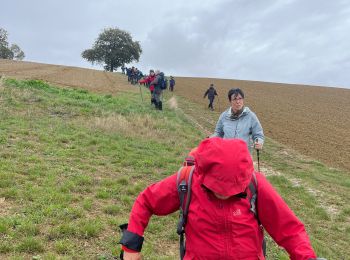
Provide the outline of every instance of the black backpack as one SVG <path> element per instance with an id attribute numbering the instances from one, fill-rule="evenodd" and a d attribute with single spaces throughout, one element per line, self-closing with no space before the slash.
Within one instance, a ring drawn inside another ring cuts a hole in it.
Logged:
<path id="1" fill-rule="evenodd" d="M 185 247 L 185 236 L 184 238 L 185 231 L 185 227 L 187 220 L 188 213 L 191 197 L 191 192 L 192 176 L 195 169 L 194 160 L 193 156 L 188 156 L 185 160 L 183 168 L 182 166 L 177 173 L 177 188 L 179 196 L 180 204 L 180 212 L 178 224 L 177 229 L 177 233 L 180 237 L 179 236 L 180 248 L 180 259 L 182 260 L 184 257 L 186 248 Z M 257 197 L 257 189 L 258 185 L 255 173 L 253 175 L 251 182 L 249 183 L 250 197 L 250 210 L 255 216 L 260 226 L 260 222 L 258 217 L 256 205 Z M 263 243 L 263 251 L 265 257 L 266 255 L 266 242 L 264 238 Z"/>
<path id="2" fill-rule="evenodd" d="M 161 73 L 160 76 L 159 81 L 158 83 L 161 89 L 163 90 L 167 89 L 167 79 L 163 76 L 165 75 Z"/>
<path id="3" fill-rule="evenodd" d="M 168 85 L 168 81 L 165 77 L 163 80 L 162 87 L 163 90 L 167 89 Z"/>

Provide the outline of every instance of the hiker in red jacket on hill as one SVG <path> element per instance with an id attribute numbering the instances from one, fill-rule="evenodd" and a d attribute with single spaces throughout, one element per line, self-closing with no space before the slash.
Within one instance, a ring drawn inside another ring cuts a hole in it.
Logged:
<path id="1" fill-rule="evenodd" d="M 263 227 L 279 245 L 287 250 L 292 260 L 308 260 L 317 258 L 303 224 L 295 215 L 272 186 L 262 174 L 254 171 L 252 159 L 245 142 L 239 139 L 224 139 L 215 137 L 204 140 L 192 154 L 195 159 L 192 178 L 192 184 L 190 188 L 192 195 L 188 209 L 187 220 L 185 224 L 186 248 L 184 259 L 223 260 L 228 259 L 232 260 L 239 259 L 250 260 L 265 259 L 262 248 L 263 238 Z M 123 232 L 123 236 L 120 242 L 124 251 L 124 259 L 141 259 L 140 251 L 142 247 L 144 231 L 152 215 L 167 215 L 178 210 L 180 206 L 179 194 L 177 182 L 177 173 L 151 185 L 141 192 L 133 205 L 127 229 Z M 247 194 L 250 192 L 248 186 L 256 177 L 256 214 L 252 214 L 252 206 Z"/>
<path id="2" fill-rule="evenodd" d="M 149 87 L 149 89 L 151 93 L 151 104 L 154 104 L 154 100 L 153 93 L 155 86 L 153 85 L 149 85 L 154 80 L 156 76 L 154 70 L 150 70 L 149 76 L 148 76 L 142 80 L 139 81 L 140 84 L 145 83 L 150 86 Z"/>

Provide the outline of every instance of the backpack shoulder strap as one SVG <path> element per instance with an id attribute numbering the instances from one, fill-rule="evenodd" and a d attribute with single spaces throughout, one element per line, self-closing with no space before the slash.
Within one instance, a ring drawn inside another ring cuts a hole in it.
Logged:
<path id="1" fill-rule="evenodd" d="M 180 168 L 177 174 L 177 190 L 179 195 L 180 207 L 180 214 L 177 228 L 177 232 L 180 237 L 180 258 L 183 259 L 185 254 L 185 238 L 184 240 L 185 227 L 187 220 L 188 211 L 191 198 L 191 191 L 192 177 L 195 167 L 194 165 L 190 166 L 184 166 Z"/>
<path id="2" fill-rule="evenodd" d="M 257 192 L 258 184 L 257 179 L 254 171 L 252 177 L 250 184 L 249 182 L 250 197 L 251 195 L 250 200 L 250 210 L 255 216 L 259 223 L 260 225 L 260 223 L 259 219 L 256 204 L 257 206 Z"/>
<path id="3" fill-rule="evenodd" d="M 178 229 L 178 233 L 182 233 L 184 227 L 186 223 L 189 205 L 191 197 L 191 189 L 192 177 L 195 167 L 196 166 L 184 166 L 179 169 L 179 170 L 177 174 L 177 190 L 179 195 L 180 205 L 180 219 Z M 181 226 L 181 232 L 179 229 Z"/>
<path id="4" fill-rule="evenodd" d="M 252 211 L 260 226 L 262 228 L 257 209 L 257 197 L 258 187 L 258 183 L 255 172 L 253 172 L 252 179 L 249 185 L 250 192 L 251 196 L 250 201 L 250 210 Z M 264 236 L 262 243 L 262 248 L 264 256 L 266 257 L 266 240 Z"/>

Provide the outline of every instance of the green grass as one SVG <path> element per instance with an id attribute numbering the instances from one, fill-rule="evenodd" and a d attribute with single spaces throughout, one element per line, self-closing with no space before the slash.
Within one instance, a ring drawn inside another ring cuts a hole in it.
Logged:
<path id="1" fill-rule="evenodd" d="M 187 124 L 185 118 L 178 115 L 175 111 L 167 109 L 161 113 L 152 109 L 148 104 L 140 102 L 138 95 L 125 93 L 116 96 L 92 94 L 84 90 L 64 89 L 52 86 L 40 81 L 18 81 L 9 79 L 0 86 L 0 100 L 2 108 L 0 112 L 0 158 L 0 198 L 4 198 L 0 220 L 0 258 L 19 259 L 31 256 L 39 256 L 43 259 L 54 259 L 58 258 L 95 259 L 102 256 L 118 255 L 119 247 L 117 243 L 120 237 L 118 225 L 127 221 L 129 212 L 133 202 L 140 191 L 150 183 L 157 181 L 177 170 L 187 152 L 200 141 L 200 134 L 198 130 Z M 175 218 L 157 235 L 168 236 L 168 229 L 175 227 Z M 156 237 L 155 233 L 151 239 Z"/>
<path id="2" fill-rule="evenodd" d="M 119 254 L 119 224 L 127 222 L 130 210 L 136 197 L 146 186 L 171 174 L 179 168 L 184 157 L 205 135 L 192 120 L 206 118 L 204 128 L 211 132 L 219 114 L 203 110 L 201 106 L 191 103 L 182 98 L 177 99 L 182 110 L 172 110 L 167 107 L 161 112 L 154 110 L 146 101 L 142 103 L 138 94 L 121 93 L 116 96 L 92 94 L 85 90 L 59 88 L 40 81 L 19 81 L 8 79 L 0 84 L 0 208 L 0 259 L 29 259 L 33 257 L 40 259 L 109 259 Z M 345 259 L 350 253 L 348 246 L 350 242 L 349 233 L 350 209 L 348 205 L 350 183 L 349 174 L 340 170 L 330 169 L 318 162 L 303 157 L 268 139 L 261 155 L 262 166 L 281 174 L 267 176 L 279 192 L 305 224 L 315 249 L 319 254 L 330 259 Z M 146 232 L 143 254 L 147 259 L 177 259 L 178 245 L 176 232 L 177 214 L 166 217 L 153 217 Z M 268 237 L 268 259 L 288 259 L 287 255 Z M 184 110 L 190 117 L 184 116 Z"/>

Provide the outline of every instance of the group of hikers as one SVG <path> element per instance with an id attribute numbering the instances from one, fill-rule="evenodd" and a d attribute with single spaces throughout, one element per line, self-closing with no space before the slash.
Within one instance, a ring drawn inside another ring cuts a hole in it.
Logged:
<path id="1" fill-rule="evenodd" d="M 122 258 L 128 260 L 136 260 L 141 259 L 141 253 L 145 230 L 152 215 L 164 216 L 180 210 L 180 215 L 177 232 L 180 236 L 180 259 L 188 259 L 212 260 L 217 259 L 240 259 L 249 260 L 266 259 L 266 245 L 264 237 L 265 229 L 277 244 L 285 249 L 292 260 L 307 260 L 318 259 L 312 246 L 303 223 L 299 220 L 262 173 L 254 170 L 252 151 L 261 151 L 265 140 L 263 129 L 255 113 L 244 104 L 245 95 L 241 88 L 235 88 L 228 91 L 228 99 L 230 106 L 220 115 L 213 134 L 201 141 L 199 145 L 190 152 L 179 171 L 164 179 L 149 186 L 139 194 L 132 208 L 128 223 L 120 226 L 123 233 L 120 243 L 122 247 Z M 148 78 L 141 80 L 155 86 L 155 103 L 161 102 L 157 93 L 157 84 L 162 72 L 151 70 Z M 213 110 L 213 101 L 217 94 L 212 83 L 203 96 L 209 98 L 209 108 Z"/>
<path id="2" fill-rule="evenodd" d="M 129 68 L 123 66 L 121 67 L 122 73 L 122 74 L 126 74 L 128 78 L 128 82 L 135 85 L 136 84 L 137 84 L 140 79 L 144 77 L 143 73 L 137 68 L 133 66 Z"/>
<path id="3" fill-rule="evenodd" d="M 128 81 L 132 84 L 140 84 L 144 85 L 149 89 L 151 96 L 151 104 L 155 106 L 156 109 L 161 110 L 163 109 L 162 98 L 162 92 L 168 88 L 168 80 L 165 76 L 163 72 L 156 70 L 151 69 L 148 75 L 144 75 L 141 71 L 134 67 L 128 68 L 122 66 L 122 73 L 128 75 Z M 175 85 L 175 80 L 173 76 L 170 76 L 169 81 L 169 91 L 173 92 Z"/>

